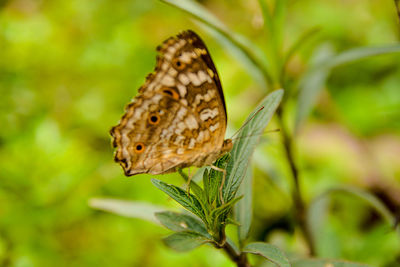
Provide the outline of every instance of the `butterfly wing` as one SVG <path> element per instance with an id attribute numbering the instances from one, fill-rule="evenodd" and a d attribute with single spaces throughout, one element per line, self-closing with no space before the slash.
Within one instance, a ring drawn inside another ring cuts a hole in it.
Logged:
<path id="1" fill-rule="evenodd" d="M 132 175 L 140 173 L 148 173 L 157 174 L 171 172 L 187 166 L 201 166 L 210 164 L 232 147 L 224 141 L 227 117 L 223 92 L 216 69 L 206 47 L 198 35 L 191 31 L 186 31 L 175 37 L 169 38 L 159 47 L 155 71 L 147 77 L 145 84 L 139 89 L 139 93 L 126 108 L 126 112 L 118 125 L 111 130 L 111 134 L 114 138 L 113 143 L 117 149 L 115 153 L 115 160 L 120 163 L 124 170 L 126 175 Z"/>

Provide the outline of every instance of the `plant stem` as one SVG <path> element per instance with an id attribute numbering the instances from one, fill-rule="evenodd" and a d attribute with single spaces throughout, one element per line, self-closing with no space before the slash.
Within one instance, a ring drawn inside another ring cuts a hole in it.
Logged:
<path id="1" fill-rule="evenodd" d="M 232 261 L 235 262 L 238 267 L 251 267 L 250 263 L 248 261 L 246 253 L 242 252 L 241 253 L 237 253 L 233 247 L 227 242 L 226 242 L 221 246 L 218 248 L 222 248 L 227 254 Z"/>
<path id="2" fill-rule="evenodd" d="M 294 158 L 293 145 L 292 147 L 293 142 L 292 137 L 288 133 L 288 131 L 283 122 L 282 114 L 282 110 L 278 107 L 277 113 L 283 139 L 283 144 L 285 149 L 286 157 L 288 161 L 293 178 L 294 184 L 293 196 L 293 200 L 295 208 L 295 217 L 303 233 L 306 242 L 308 246 L 310 255 L 313 256 L 315 255 L 315 249 L 314 244 L 311 233 L 306 220 L 307 209 L 302 198 L 301 193 L 299 181 L 299 174 L 297 166 Z"/>
<path id="3" fill-rule="evenodd" d="M 399 21 L 400 23 L 400 0 L 394 0 L 394 2 L 396 9 Z"/>
<path id="4" fill-rule="evenodd" d="M 216 248 L 223 249 L 227 254 L 232 261 L 235 262 L 238 267 L 251 267 L 251 266 L 248 261 L 246 253 L 235 250 L 229 243 L 226 239 L 225 227 L 222 227 L 220 231 L 219 241 L 215 242 L 214 244 Z"/>

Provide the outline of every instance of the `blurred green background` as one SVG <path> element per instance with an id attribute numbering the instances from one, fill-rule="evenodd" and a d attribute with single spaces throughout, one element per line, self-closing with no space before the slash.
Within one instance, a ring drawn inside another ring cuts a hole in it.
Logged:
<path id="1" fill-rule="evenodd" d="M 101 196 L 143 201 L 164 205 L 177 206 L 150 183 L 150 174 L 126 178 L 118 165 L 114 163 L 108 130 L 122 117 L 124 107 L 135 94 L 149 72 L 155 67 L 155 47 L 168 37 L 189 28 L 199 33 L 206 42 L 220 74 L 227 102 L 229 134 L 236 130 L 267 91 L 256 84 L 243 66 L 184 13 L 159 1 L 122 0 L 118 1 L 58 0 L 1 0 L 0 5 L 0 265 L 8 266 L 235 266 L 222 253 L 206 245 L 189 253 L 177 253 L 163 246 L 160 240 L 168 231 L 144 221 L 126 218 L 91 209 L 88 205 L 89 198 Z M 307 202 L 333 186 L 347 184 L 374 192 L 393 212 L 400 204 L 400 55 L 392 54 L 372 58 L 334 69 L 313 113 L 299 133 L 297 147 L 304 197 Z M 288 75 L 295 83 L 305 70 L 308 60 L 323 46 L 338 51 L 361 46 L 396 44 L 400 36 L 399 24 L 393 1 L 306 0 L 289 2 L 285 27 L 285 48 L 306 30 L 317 26 L 321 29 L 318 38 L 299 52 L 288 65 Z M 318 202 L 320 235 L 317 244 L 318 256 L 363 262 L 378 266 L 400 266 L 400 242 L 393 229 L 370 208 L 358 199 L 338 194 L 329 201 Z M 269 241 L 280 246 L 289 255 L 295 257 L 304 253 L 304 244 L 298 237 L 289 214 L 292 204 L 290 197 L 291 180 L 278 134 L 272 133 L 265 136 L 255 155 L 254 223 L 251 232 L 252 239 Z M 202 0 L 202 4 L 235 31 L 242 33 L 256 43 L 263 43 L 261 11 L 256 0 Z M 176 173 L 157 177 L 178 185 L 182 182 Z"/>

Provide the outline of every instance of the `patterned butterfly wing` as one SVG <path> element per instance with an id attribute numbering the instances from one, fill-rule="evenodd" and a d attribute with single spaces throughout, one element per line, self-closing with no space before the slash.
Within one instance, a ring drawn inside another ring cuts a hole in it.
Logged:
<path id="1" fill-rule="evenodd" d="M 155 71 L 148 76 L 144 85 L 139 89 L 139 93 L 126 108 L 126 112 L 118 125 L 112 128 L 113 143 L 116 148 L 115 160 L 120 163 L 124 170 L 126 175 L 132 175 L 142 173 L 160 174 L 174 171 L 178 168 L 209 165 L 232 148 L 231 140 L 224 140 L 227 120 L 225 104 L 222 89 L 216 69 L 206 47 L 200 37 L 192 31 L 186 31 L 175 37 L 171 37 L 156 49 L 159 51 Z"/>

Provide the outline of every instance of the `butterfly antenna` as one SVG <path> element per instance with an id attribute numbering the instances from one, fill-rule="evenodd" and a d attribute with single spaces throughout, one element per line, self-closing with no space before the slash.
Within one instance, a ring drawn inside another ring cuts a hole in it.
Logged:
<path id="1" fill-rule="evenodd" d="M 263 109 L 264 109 L 264 106 L 260 107 L 245 123 L 232 135 L 230 139 L 233 139 L 234 137 L 235 136 L 242 130 L 244 126 L 246 126 L 255 116 L 257 114 Z"/>
<path id="2" fill-rule="evenodd" d="M 231 138 L 232 141 L 244 138 L 247 138 L 257 136 L 261 136 L 268 133 L 280 132 L 280 129 L 278 128 L 276 129 L 265 131 L 264 132 L 260 134 L 256 134 L 244 136 L 237 137 L 235 138 Z"/>

